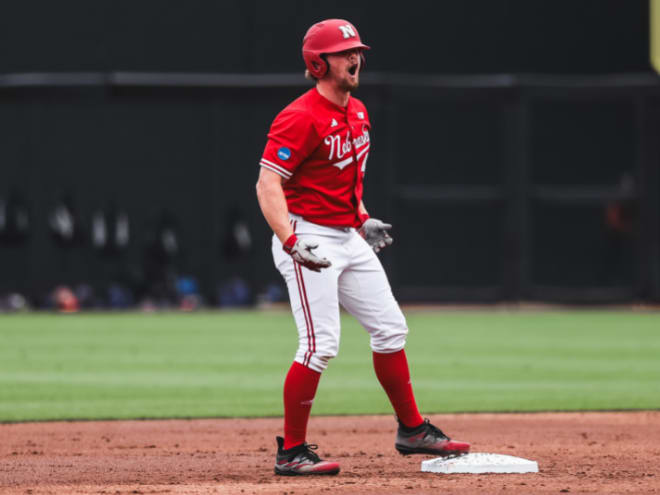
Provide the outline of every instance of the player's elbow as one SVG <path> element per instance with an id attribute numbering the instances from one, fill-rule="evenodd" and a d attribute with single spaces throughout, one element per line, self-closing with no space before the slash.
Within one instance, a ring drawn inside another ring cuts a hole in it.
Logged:
<path id="1" fill-rule="evenodd" d="M 269 195 L 276 193 L 278 189 L 281 190 L 282 186 L 280 177 L 275 174 L 269 173 L 261 173 L 256 184 L 256 191 L 258 199 L 260 200 Z"/>
<path id="2" fill-rule="evenodd" d="M 256 194 L 258 199 L 260 200 L 264 197 L 267 187 L 264 180 L 260 177 L 257 182 L 256 185 Z"/>
<path id="3" fill-rule="evenodd" d="M 256 194 L 259 202 L 264 202 L 265 198 L 269 196 L 269 192 L 272 186 L 269 182 L 262 177 L 260 177 L 256 184 Z"/>

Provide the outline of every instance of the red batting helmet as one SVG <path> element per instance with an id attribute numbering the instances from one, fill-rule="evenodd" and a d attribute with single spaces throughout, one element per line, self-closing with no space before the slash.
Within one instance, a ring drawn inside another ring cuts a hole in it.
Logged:
<path id="1" fill-rule="evenodd" d="M 320 56 L 323 54 L 329 54 L 357 48 L 362 49 L 369 49 L 370 47 L 362 43 L 357 30 L 350 22 L 340 19 L 329 19 L 317 23 L 311 26 L 308 30 L 303 40 L 303 46 L 302 50 L 305 63 L 311 75 L 318 79 L 322 78 L 327 72 L 328 68 L 327 62 Z"/>

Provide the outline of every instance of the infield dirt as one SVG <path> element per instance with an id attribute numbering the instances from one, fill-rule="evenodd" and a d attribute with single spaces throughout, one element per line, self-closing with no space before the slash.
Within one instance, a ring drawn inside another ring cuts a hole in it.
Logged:
<path id="1" fill-rule="evenodd" d="M 433 456 L 400 456 L 394 449 L 395 421 L 388 416 L 312 417 L 308 437 L 310 443 L 318 443 L 320 456 L 341 462 L 342 470 L 338 476 L 296 478 L 278 477 L 273 474 L 275 435 L 280 433 L 282 419 L 228 419 L 19 423 L 0 425 L 0 494 L 158 494 L 194 494 L 225 493 L 229 494 L 390 493 L 617 493 L 660 493 L 660 411 L 638 412 L 431 415 L 431 420 L 454 438 L 472 442 L 472 452 L 502 453 L 537 460 L 540 470 L 538 474 L 512 475 L 445 475 L 420 472 L 421 461 Z"/>

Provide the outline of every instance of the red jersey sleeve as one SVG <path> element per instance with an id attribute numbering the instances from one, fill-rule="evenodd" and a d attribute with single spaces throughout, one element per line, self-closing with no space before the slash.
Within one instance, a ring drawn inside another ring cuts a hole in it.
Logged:
<path id="1" fill-rule="evenodd" d="M 262 157 L 260 161 L 260 165 L 278 174 L 288 180 L 293 174 L 296 169 L 304 160 L 308 158 L 320 143 L 320 138 L 314 127 L 313 120 L 303 111 L 290 111 L 285 109 L 274 120 L 268 134 L 268 140 Z"/>

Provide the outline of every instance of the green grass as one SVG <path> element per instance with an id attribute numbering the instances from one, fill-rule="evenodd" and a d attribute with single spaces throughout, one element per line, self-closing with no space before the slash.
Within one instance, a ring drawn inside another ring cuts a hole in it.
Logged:
<path id="1" fill-rule="evenodd" d="M 186 314 L 28 314 L 0 316 L 0 421 L 63 419 L 252 416 L 281 416 L 281 386 L 296 347 L 297 338 L 289 312 L 221 312 Z M 605 311 L 516 313 L 484 312 L 413 312 L 407 315 L 411 332 L 406 346 L 416 393 L 422 413 L 469 411 L 513 411 L 660 408 L 660 318 L 657 314 Z M 314 406 L 314 414 L 391 413 L 391 408 L 373 373 L 367 335 L 351 317 L 344 317 L 340 353 L 323 376 Z"/>

